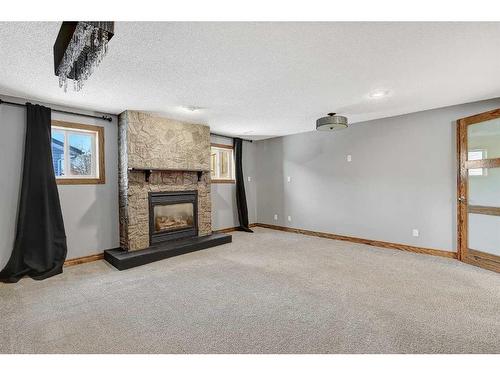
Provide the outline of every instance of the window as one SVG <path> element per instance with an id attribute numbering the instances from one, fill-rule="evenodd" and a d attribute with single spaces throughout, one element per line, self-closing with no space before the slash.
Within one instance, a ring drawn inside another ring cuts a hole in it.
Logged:
<path id="1" fill-rule="evenodd" d="M 211 178 L 213 183 L 235 183 L 235 167 L 234 162 L 233 147 L 228 145 L 212 144 L 211 147 Z"/>
<path id="2" fill-rule="evenodd" d="M 59 121 L 52 121 L 51 134 L 51 144 L 53 165 L 57 183 L 60 184 L 101 184 L 105 183 L 104 159 L 104 128 L 95 126 L 63 122 Z"/>
<path id="3" fill-rule="evenodd" d="M 468 160 L 482 160 L 487 158 L 486 155 L 486 150 L 470 150 L 472 151 L 468 151 Z M 470 176 L 486 176 L 487 174 L 487 168 L 472 168 L 468 170 L 469 177 Z"/>

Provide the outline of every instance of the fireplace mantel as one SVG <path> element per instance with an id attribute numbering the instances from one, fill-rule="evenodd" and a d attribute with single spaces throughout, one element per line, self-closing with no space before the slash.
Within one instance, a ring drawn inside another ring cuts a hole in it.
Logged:
<path id="1" fill-rule="evenodd" d="M 203 173 L 208 172 L 209 172 L 209 170 L 203 169 L 187 169 L 157 168 L 149 168 L 145 167 L 143 168 L 128 168 L 129 173 L 130 172 L 139 172 L 144 173 L 146 183 L 147 182 L 149 182 L 149 179 L 152 172 L 166 172 L 164 171 L 173 172 L 196 172 L 198 177 L 198 181 L 200 181 Z"/>

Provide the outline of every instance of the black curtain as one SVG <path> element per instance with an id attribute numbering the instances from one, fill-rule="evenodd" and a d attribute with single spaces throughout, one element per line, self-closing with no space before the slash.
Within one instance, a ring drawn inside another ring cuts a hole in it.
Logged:
<path id="1" fill-rule="evenodd" d="M 249 228 L 248 215 L 248 211 L 245 191 L 244 180 L 242 165 L 242 148 L 243 140 L 239 138 L 234 138 L 233 143 L 235 155 L 236 189 L 236 198 L 238 214 L 239 222 L 240 223 L 239 230 L 250 232 L 254 232 Z"/>
<path id="2" fill-rule="evenodd" d="M 39 280 L 61 273 L 67 252 L 66 237 L 56 182 L 52 163 L 51 144 L 51 109 L 45 107 L 28 103 L 24 161 L 20 199 L 15 240 L 12 254 L 6 266 L 0 273 L 0 280 L 6 282 L 16 282 L 21 278 L 26 275 Z"/>

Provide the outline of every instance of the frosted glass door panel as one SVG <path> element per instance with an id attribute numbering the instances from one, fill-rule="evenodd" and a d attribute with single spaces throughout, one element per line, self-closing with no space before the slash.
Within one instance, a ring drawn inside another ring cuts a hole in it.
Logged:
<path id="1" fill-rule="evenodd" d="M 468 146 L 469 156 L 474 156 L 467 159 L 469 160 L 478 159 L 475 155 L 476 156 L 481 154 L 475 151 L 483 152 L 483 156 L 479 158 L 480 159 L 491 159 L 500 157 L 500 119 L 493 119 L 495 120 L 486 121 L 475 124 L 469 125 L 467 129 L 468 141 Z"/>
<path id="2" fill-rule="evenodd" d="M 484 252 L 500 256 L 500 216 L 485 215 L 479 214 L 468 214 L 469 234 L 469 249 L 478 250 Z"/>
<path id="3" fill-rule="evenodd" d="M 482 175 L 469 175 L 468 180 L 468 204 L 471 205 L 485 206 L 500 207 L 500 168 L 482 168 L 483 172 Z"/>

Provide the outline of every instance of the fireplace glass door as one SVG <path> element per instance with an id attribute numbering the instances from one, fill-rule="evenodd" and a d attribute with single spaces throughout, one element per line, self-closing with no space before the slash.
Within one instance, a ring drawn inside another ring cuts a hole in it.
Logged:
<path id="1" fill-rule="evenodd" d="M 180 191 L 178 192 L 157 192 L 149 194 L 150 245 L 166 241 L 198 236 L 197 211 L 197 191 Z"/>
<path id="2" fill-rule="evenodd" d="M 156 233 L 174 230 L 185 229 L 194 226 L 194 209 L 192 203 L 175 203 L 177 204 L 155 205 L 154 208 L 154 228 Z"/>

